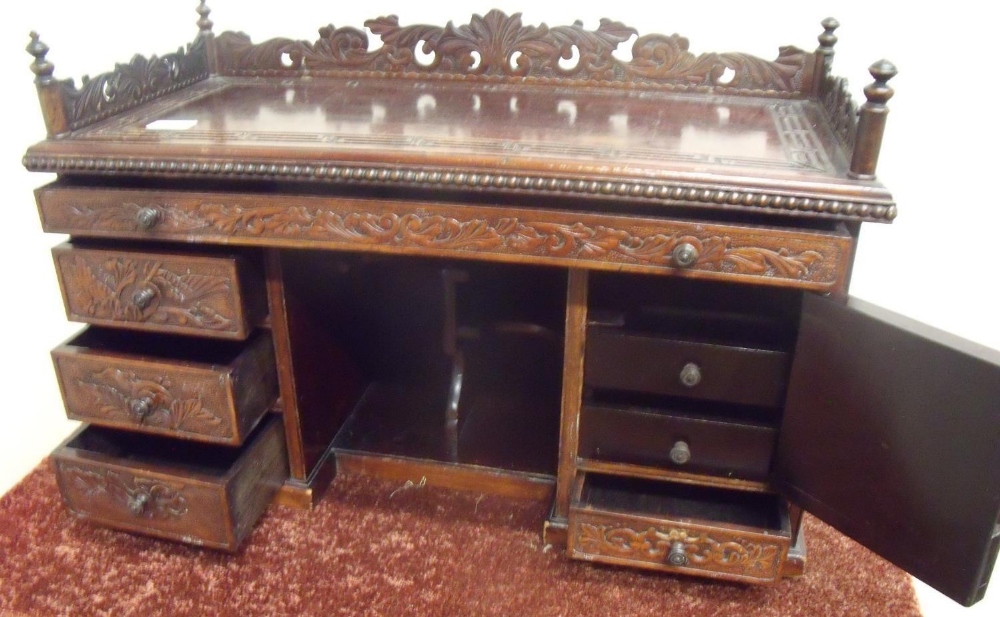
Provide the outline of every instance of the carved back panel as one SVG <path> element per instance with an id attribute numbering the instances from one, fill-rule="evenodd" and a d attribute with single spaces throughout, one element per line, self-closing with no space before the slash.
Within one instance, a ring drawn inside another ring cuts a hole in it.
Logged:
<path id="1" fill-rule="evenodd" d="M 632 27 L 604 18 L 596 30 L 586 30 L 579 21 L 569 26 L 523 25 L 519 12 L 509 16 L 494 9 L 484 16 L 474 15 L 468 24 L 458 26 L 400 25 L 396 15 L 367 20 L 365 24 L 383 43 L 375 50 L 365 31 L 352 27 L 323 26 L 316 42 L 277 38 L 254 45 L 246 34 L 226 32 L 216 38 L 219 73 L 235 76 L 324 76 L 393 77 L 517 83 L 552 83 L 576 87 L 593 86 L 786 96 L 802 96 L 811 91 L 814 55 L 794 47 L 782 47 L 774 62 L 741 53 L 706 53 L 697 56 L 690 52 L 688 39 L 677 35 L 638 35 L 631 49 L 632 59 L 624 62 L 613 55 L 617 47 L 639 33 Z"/>

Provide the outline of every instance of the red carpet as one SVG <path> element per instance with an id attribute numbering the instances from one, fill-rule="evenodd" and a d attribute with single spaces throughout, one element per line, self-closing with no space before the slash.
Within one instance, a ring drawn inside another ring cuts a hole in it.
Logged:
<path id="1" fill-rule="evenodd" d="M 807 521 L 809 573 L 771 588 L 750 587 L 570 562 L 558 551 L 543 552 L 539 533 L 546 508 L 536 504 L 428 488 L 397 490 L 400 485 L 354 476 L 340 476 L 317 508 L 310 512 L 272 507 L 239 555 L 231 556 L 101 529 L 72 519 L 61 506 L 53 476 L 46 462 L 0 500 L 0 615 L 218 616 L 297 615 L 600 616 L 650 615 L 655 617 L 920 615 L 907 575 L 812 518 Z"/>

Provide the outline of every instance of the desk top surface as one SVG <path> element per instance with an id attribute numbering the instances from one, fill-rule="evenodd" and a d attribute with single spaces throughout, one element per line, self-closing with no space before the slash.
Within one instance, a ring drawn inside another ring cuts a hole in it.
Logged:
<path id="1" fill-rule="evenodd" d="M 745 191 L 794 196 L 807 200 L 850 200 L 891 207 L 891 197 L 880 183 L 848 178 L 848 159 L 819 104 L 812 100 L 611 89 L 393 79 L 298 79 L 214 77 L 62 137 L 31 147 L 28 156 L 62 155 L 135 160 L 145 157 L 169 158 L 172 166 L 149 167 L 161 175 L 186 175 L 191 169 L 247 165 L 251 171 L 300 169 L 302 175 L 385 181 L 392 170 L 401 178 L 438 184 L 461 183 L 463 188 L 571 190 L 600 197 L 665 197 L 683 200 L 696 194 L 709 207 L 741 206 Z M 656 194 L 657 184 L 670 186 Z"/>

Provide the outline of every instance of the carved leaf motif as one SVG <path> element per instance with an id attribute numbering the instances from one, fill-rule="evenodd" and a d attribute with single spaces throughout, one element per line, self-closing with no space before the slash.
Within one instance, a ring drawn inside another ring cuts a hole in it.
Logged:
<path id="1" fill-rule="evenodd" d="M 734 247 L 729 237 L 654 234 L 643 236 L 601 225 L 590 227 L 582 223 L 568 224 L 525 221 L 515 218 L 459 220 L 441 215 L 352 213 L 342 214 L 329 210 L 310 211 L 305 208 L 267 208 L 245 209 L 214 204 L 202 204 L 197 212 L 219 231 L 228 234 L 245 232 L 255 235 L 267 234 L 318 237 L 360 244 L 378 244 L 396 246 L 416 246 L 454 250 L 496 251 L 509 250 L 521 254 L 540 254 L 562 258 L 615 258 L 633 263 L 672 266 L 672 251 L 682 242 L 690 242 L 699 249 L 700 258 L 693 268 L 752 275 L 799 279 L 808 277 L 813 266 L 823 261 L 822 253 L 810 250 L 799 253 L 750 246 Z"/>
<path id="2" fill-rule="evenodd" d="M 775 544 L 769 544 L 738 537 L 730 538 L 723 536 L 716 538 L 707 532 L 692 532 L 683 529 L 650 527 L 641 531 L 625 526 L 618 526 L 581 523 L 578 528 L 577 542 L 578 550 L 588 554 L 609 556 L 661 563 L 665 561 L 674 544 L 682 543 L 690 565 L 706 567 L 713 570 L 734 571 L 743 575 L 765 578 L 773 577 L 780 561 L 780 547 Z"/>
<path id="3" fill-rule="evenodd" d="M 70 118 L 70 129 L 77 128 L 207 77 L 208 69 L 204 39 L 200 38 L 187 49 L 180 48 L 175 52 L 159 57 L 154 55 L 148 58 L 136 54 L 127 64 L 117 64 L 114 70 L 91 78 L 85 77 L 78 90 L 71 79 L 61 82 L 61 90 Z"/>
<path id="4" fill-rule="evenodd" d="M 164 519 L 181 518 L 188 513 L 187 498 L 183 495 L 184 485 L 170 484 L 150 479 L 132 476 L 125 473 L 109 469 L 105 470 L 89 469 L 73 465 L 60 464 L 60 470 L 67 478 L 74 490 L 87 498 L 106 497 L 125 509 L 129 509 L 133 515 L 151 519 Z M 132 503 L 140 497 L 145 498 L 145 505 L 140 512 L 132 511 Z"/>
<path id="5" fill-rule="evenodd" d="M 232 282 L 225 276 L 173 272 L 158 262 L 123 258 L 108 258 L 96 264 L 79 255 L 74 255 L 67 269 L 71 285 L 71 305 L 78 311 L 92 318 L 131 322 L 148 322 L 181 325 L 194 325 L 205 329 L 225 330 L 233 328 L 233 320 L 205 302 L 207 298 L 221 294 L 229 294 Z M 153 295 L 148 307 L 142 308 L 134 301 L 135 292 L 148 289 Z"/>
<path id="6" fill-rule="evenodd" d="M 780 48 L 778 60 L 768 61 L 745 54 L 704 54 L 696 57 L 688 51 L 688 40 L 680 36 L 648 35 L 638 38 L 633 47 L 633 60 L 624 63 L 613 56 L 616 47 L 637 32 L 633 28 L 604 18 L 596 31 L 585 30 L 579 22 L 569 26 L 523 25 L 520 14 L 507 15 L 495 9 L 483 16 L 473 15 L 468 24 L 439 26 L 423 25 L 401 26 L 396 15 L 367 20 L 365 24 L 382 42 L 382 47 L 372 52 L 365 32 L 352 28 L 323 27 L 316 43 L 277 38 L 255 45 L 243 34 L 224 33 L 216 39 L 223 73 L 240 75 L 279 71 L 353 71 L 404 72 L 409 76 L 439 73 L 473 79 L 485 76 L 509 79 L 574 77 L 602 82 L 659 87 L 700 87 L 801 93 L 803 76 L 812 56 L 793 47 Z M 580 55 L 578 64 L 565 70 L 558 60 L 572 58 L 574 46 Z M 433 54 L 433 59 L 427 67 L 415 61 L 416 46 L 425 54 Z M 719 81 L 728 67 L 735 72 L 732 81 Z M 479 54 L 478 64 L 472 53 Z"/>
<path id="7" fill-rule="evenodd" d="M 201 389 L 189 396 L 176 396 L 170 379 L 163 377 L 147 379 L 134 372 L 109 367 L 76 381 L 78 385 L 92 393 L 95 405 L 101 415 L 109 419 L 197 434 L 225 436 L 230 434 L 230 427 L 224 423 L 221 414 L 205 407 Z M 132 410 L 132 403 L 138 400 L 148 400 L 150 409 L 143 417 L 136 416 Z"/>

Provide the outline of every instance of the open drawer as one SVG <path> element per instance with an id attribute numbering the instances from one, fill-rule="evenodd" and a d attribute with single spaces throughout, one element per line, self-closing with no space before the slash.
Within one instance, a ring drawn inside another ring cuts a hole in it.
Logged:
<path id="1" fill-rule="evenodd" d="M 234 446 L 240 445 L 274 403 L 278 395 L 276 364 L 270 332 L 258 332 L 247 343 L 149 334 L 137 334 L 91 327 L 54 350 L 52 355 L 68 417 L 108 427 Z"/>
<path id="2" fill-rule="evenodd" d="M 53 454 L 58 483 L 65 503 L 71 512 L 81 518 L 114 528 L 192 544 L 236 551 L 287 476 L 287 463 L 281 419 L 274 416 L 257 428 L 243 447 L 238 449 L 136 434 L 89 426 L 77 432 Z"/>
<path id="3" fill-rule="evenodd" d="M 577 478 L 569 511 L 568 554 L 577 559 L 758 584 L 775 583 L 780 577 L 793 538 L 786 502 L 778 495 L 736 491 L 647 480 L 581 473 Z"/>

